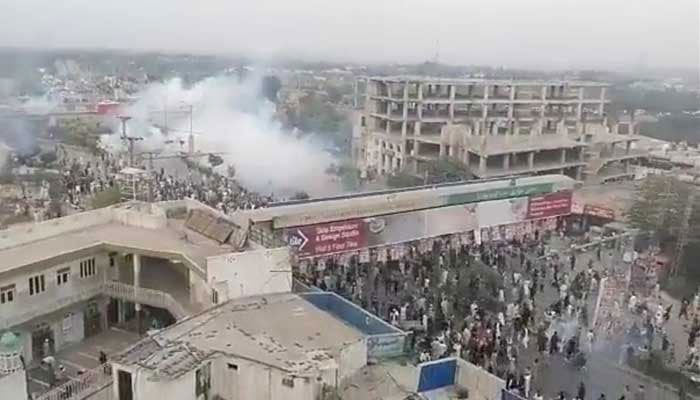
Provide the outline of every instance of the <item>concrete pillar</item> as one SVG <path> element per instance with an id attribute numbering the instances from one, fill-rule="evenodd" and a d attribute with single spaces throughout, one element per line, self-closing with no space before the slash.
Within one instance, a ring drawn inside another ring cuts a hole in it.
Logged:
<path id="1" fill-rule="evenodd" d="M 631 148 L 631 143 L 632 145 L 631 141 L 627 141 L 626 144 L 625 154 L 628 155 L 630 154 Z"/>
<path id="2" fill-rule="evenodd" d="M 389 98 L 393 98 L 393 95 L 391 85 L 387 83 L 386 85 L 387 97 Z"/>
<path id="3" fill-rule="evenodd" d="M 454 114 L 455 104 L 454 104 L 456 92 L 456 86 L 454 85 L 450 85 L 449 87 L 448 85 L 449 93 L 449 104 L 448 109 L 450 122 L 454 122 Z"/>
<path id="4" fill-rule="evenodd" d="M 561 156 L 561 162 L 562 164 L 566 163 L 566 149 L 564 149 L 566 148 L 562 149 Z"/>
<path id="5" fill-rule="evenodd" d="M 503 166 L 504 170 L 508 170 L 510 167 L 510 159 L 511 155 L 509 154 L 505 154 L 503 160 Z"/>
<path id="6" fill-rule="evenodd" d="M 600 102 L 599 107 L 599 115 L 602 117 L 604 113 L 605 107 L 605 103 L 607 91 L 607 88 L 603 87 L 604 88 L 601 88 Z"/>
<path id="7" fill-rule="evenodd" d="M 583 168 L 582 166 L 578 166 L 577 168 L 576 166 L 576 180 L 582 180 L 582 174 Z"/>
<path id="8" fill-rule="evenodd" d="M 414 136 L 420 136 L 421 134 L 421 122 L 419 121 L 417 121 L 414 126 Z"/>
<path id="9" fill-rule="evenodd" d="M 579 159 L 582 163 L 584 161 L 585 157 L 585 148 L 583 147 L 582 146 L 579 150 Z"/>
<path id="10" fill-rule="evenodd" d="M 136 288 L 140 287 L 140 280 L 141 263 L 140 254 L 134 253 L 132 254 L 133 261 L 133 265 L 134 285 Z M 135 303 L 135 310 L 137 321 L 137 328 L 139 335 L 142 331 L 142 307 L 140 303 Z"/>
<path id="11" fill-rule="evenodd" d="M 534 162 L 535 152 L 532 152 L 528 153 L 528 167 L 529 169 L 533 169 L 534 167 Z"/>
<path id="12" fill-rule="evenodd" d="M 397 171 L 398 169 L 398 158 L 397 156 L 393 156 L 392 158 L 391 156 L 391 170 L 393 171 Z"/>
<path id="13" fill-rule="evenodd" d="M 387 120 L 386 122 L 386 126 L 385 133 L 388 135 L 392 134 L 391 133 L 391 121 Z"/>
<path id="14" fill-rule="evenodd" d="M 487 156 L 481 155 L 479 161 L 479 169 L 480 173 L 484 174 L 486 170 L 487 162 Z"/>
<path id="15" fill-rule="evenodd" d="M 404 145 L 407 135 L 407 127 L 408 123 L 406 119 L 405 118 L 401 125 L 401 132 L 402 140 L 404 141 Z M 405 112 L 404 113 L 405 115 Z"/>
<path id="16" fill-rule="evenodd" d="M 584 88 L 580 87 L 578 91 L 577 115 L 577 120 L 580 121 L 583 119 L 583 108 L 584 92 Z"/>
<path id="17" fill-rule="evenodd" d="M 485 84 L 483 90 L 483 96 L 484 100 L 488 100 L 489 98 L 489 85 L 487 84 Z"/>
<path id="18" fill-rule="evenodd" d="M 445 146 L 442 142 L 439 146 L 439 157 L 442 158 L 445 156 Z"/>

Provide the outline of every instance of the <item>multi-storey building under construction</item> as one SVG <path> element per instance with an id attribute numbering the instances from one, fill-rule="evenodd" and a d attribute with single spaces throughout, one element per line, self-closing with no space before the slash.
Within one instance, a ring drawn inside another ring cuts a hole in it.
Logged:
<path id="1" fill-rule="evenodd" d="M 577 179 L 601 182 L 631 175 L 629 163 L 643 155 L 632 146 L 636 138 L 632 124 L 622 126 L 608 120 L 605 112 L 608 84 L 583 81 L 546 81 L 430 78 L 424 77 L 373 77 L 360 79 L 356 86 L 358 105 L 364 107 L 353 137 L 353 156 L 357 165 L 363 172 L 380 175 L 403 171 L 422 176 L 427 162 L 444 157 L 452 157 L 465 163 L 477 178 L 488 178 L 520 174 L 562 173 Z"/>

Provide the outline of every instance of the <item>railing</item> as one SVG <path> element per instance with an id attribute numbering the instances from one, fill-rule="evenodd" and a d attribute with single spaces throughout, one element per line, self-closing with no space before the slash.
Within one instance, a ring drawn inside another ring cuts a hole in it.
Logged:
<path id="1" fill-rule="evenodd" d="M 166 309 L 170 311 L 177 320 L 183 318 L 189 314 L 182 305 L 178 302 L 169 294 L 165 292 L 157 290 L 133 286 L 119 282 L 111 281 L 102 285 L 102 291 L 105 295 L 147 305 Z"/>
<path id="2" fill-rule="evenodd" d="M 93 286 L 84 288 L 74 294 L 68 294 L 58 290 L 49 291 L 36 298 L 53 298 L 51 302 L 43 300 L 34 304 L 24 304 L 26 310 L 16 313 L 6 310 L 0 320 L 0 331 L 23 323 L 39 316 L 50 313 L 79 302 L 88 300 L 102 294 L 134 302 L 162 308 L 169 310 L 177 320 L 183 318 L 189 314 L 184 307 L 169 294 L 158 290 L 137 287 L 119 282 L 108 282 L 104 283 L 97 283 Z"/>
<path id="3" fill-rule="evenodd" d="M 71 400 L 84 398 L 102 390 L 109 390 L 113 380 L 111 374 L 109 364 L 103 364 L 94 369 L 87 371 L 63 384 L 39 396 L 34 400 Z"/>

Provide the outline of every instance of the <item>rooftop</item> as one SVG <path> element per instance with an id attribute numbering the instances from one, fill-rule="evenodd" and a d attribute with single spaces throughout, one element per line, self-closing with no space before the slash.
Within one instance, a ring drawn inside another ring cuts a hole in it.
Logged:
<path id="1" fill-rule="evenodd" d="M 215 354 L 221 354 L 252 360 L 292 373 L 301 374 L 310 373 L 333 361 L 333 356 L 345 346 L 363 339 L 365 335 L 357 329 L 347 324 L 296 294 L 286 293 L 233 300 L 170 327 L 139 343 L 115 358 L 115 362 L 126 365 L 136 365 L 153 370 L 160 376 L 174 378 L 202 360 Z"/>
<path id="2" fill-rule="evenodd" d="M 438 84 L 457 84 L 455 85 L 486 84 L 504 86 L 558 86 L 581 87 L 606 87 L 610 85 L 604 82 L 569 80 L 543 80 L 499 79 L 465 78 L 447 78 L 407 75 L 398 75 L 400 76 L 368 77 L 369 80 L 391 83 L 422 82 L 428 82 Z"/>
<path id="3" fill-rule="evenodd" d="M 121 205 L 81 213 L 62 218 L 36 223 L 20 225 L 0 232 L 0 258 L 4 261 L 0 265 L 0 273 L 27 266 L 48 262 L 54 263 L 59 259 L 71 259 L 92 254 L 96 251 L 136 252 L 143 255 L 157 257 L 179 259 L 201 273 L 206 271 L 206 257 L 230 253 L 238 248 L 234 245 L 221 242 L 201 234 L 186 226 L 185 215 L 170 216 L 155 203 L 152 206 L 140 203 L 126 203 Z M 193 202 L 189 207 L 198 208 L 199 203 Z"/>

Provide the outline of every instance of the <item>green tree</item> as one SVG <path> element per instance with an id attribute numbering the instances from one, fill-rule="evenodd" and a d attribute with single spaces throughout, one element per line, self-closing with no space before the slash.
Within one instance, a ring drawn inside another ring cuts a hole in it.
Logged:
<path id="1" fill-rule="evenodd" d="M 99 125 L 96 123 L 79 119 L 68 120 L 64 125 L 65 132 L 64 141 L 67 144 L 86 148 L 94 152 L 97 151 L 99 140 Z"/>
<path id="2" fill-rule="evenodd" d="M 386 182 L 387 186 L 394 188 L 405 188 L 409 187 L 420 186 L 424 184 L 423 179 L 413 175 L 403 172 L 401 172 L 396 174 L 388 176 Z"/>
<path id="3" fill-rule="evenodd" d="M 637 187 L 632 205 L 626 215 L 626 219 L 630 226 L 646 232 L 652 232 L 660 243 L 667 243 L 672 240 L 683 220 L 690 190 L 689 185 L 680 181 L 676 177 L 662 176 L 649 176 Z"/>
<path id="4" fill-rule="evenodd" d="M 449 158 L 445 158 L 428 162 L 426 167 L 427 183 L 431 184 L 460 181 L 473 179 L 474 177 L 469 168 L 469 167 L 460 161 Z"/>
<path id="5" fill-rule="evenodd" d="M 282 86 L 280 79 L 277 76 L 269 75 L 264 77 L 263 76 L 261 91 L 263 96 L 272 102 L 277 102 L 277 95 Z"/>

